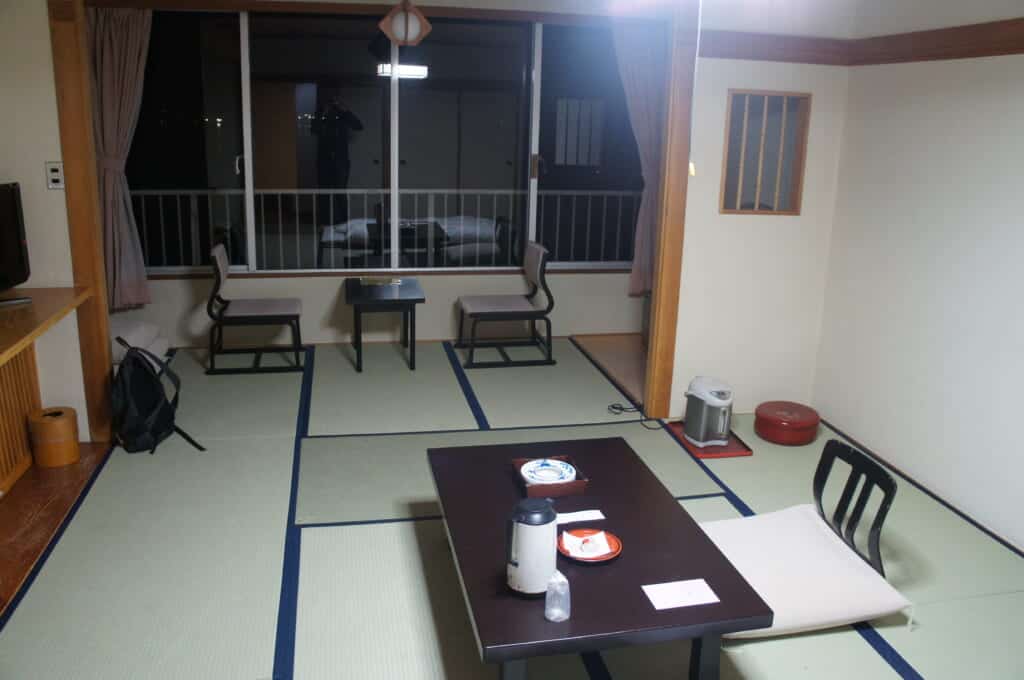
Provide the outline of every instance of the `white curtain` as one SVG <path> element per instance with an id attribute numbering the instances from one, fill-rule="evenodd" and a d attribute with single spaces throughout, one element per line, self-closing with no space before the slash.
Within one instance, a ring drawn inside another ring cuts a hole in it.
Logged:
<path id="1" fill-rule="evenodd" d="M 624 88 L 631 125 L 638 147 L 644 186 L 637 218 L 633 260 L 629 288 L 630 295 L 641 296 L 650 292 L 652 288 L 660 187 L 664 128 L 667 61 L 667 46 L 663 27 L 642 21 L 623 20 L 613 23 L 613 40 L 619 71 Z"/>

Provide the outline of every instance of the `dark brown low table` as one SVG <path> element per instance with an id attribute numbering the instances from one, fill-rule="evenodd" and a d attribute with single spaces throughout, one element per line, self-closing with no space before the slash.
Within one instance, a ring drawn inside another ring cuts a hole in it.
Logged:
<path id="1" fill-rule="evenodd" d="M 503 679 L 526 678 L 526 658 L 554 654 L 591 652 L 619 646 L 655 643 L 678 639 L 693 639 L 689 676 L 702 679 L 718 678 L 721 634 L 770 626 L 774 614 L 622 438 L 606 438 L 524 444 L 430 449 L 428 455 L 451 546 L 482 660 L 501 663 Z M 570 620 L 552 624 L 543 617 L 544 601 L 515 596 L 505 585 L 505 523 L 522 494 L 511 459 L 568 454 L 590 480 L 586 495 L 555 498 L 558 513 L 599 508 L 607 519 L 564 526 L 587 526 L 609 530 L 621 538 L 624 552 L 616 559 L 603 565 L 579 564 L 559 555 L 558 568 L 570 581 L 572 604 Z M 640 586 L 690 579 L 704 579 L 721 601 L 714 604 L 655 610 Z"/>
<path id="2" fill-rule="evenodd" d="M 384 312 L 400 312 L 402 316 L 402 345 L 409 349 L 409 368 L 415 371 L 416 313 L 415 305 L 425 303 L 425 295 L 417 279 L 410 277 L 404 277 L 396 284 L 364 284 L 360 278 L 346 278 L 344 284 L 346 302 L 352 306 L 354 318 L 353 343 L 356 353 L 356 372 L 362 372 L 362 317 L 363 313 Z"/>

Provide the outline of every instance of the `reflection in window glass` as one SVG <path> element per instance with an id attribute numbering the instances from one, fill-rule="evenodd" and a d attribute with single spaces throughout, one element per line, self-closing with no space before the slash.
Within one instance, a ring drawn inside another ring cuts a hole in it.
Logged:
<path id="1" fill-rule="evenodd" d="M 538 187 L 537 239 L 550 251 L 552 260 L 575 262 L 626 261 L 632 258 L 636 218 L 643 186 L 639 156 L 629 117 L 610 30 L 600 26 L 564 26 L 545 24 L 543 31 L 542 76 L 540 120 L 540 154 L 542 158 Z"/>
<path id="2" fill-rule="evenodd" d="M 227 14 L 156 11 L 153 16 L 140 113 L 126 167 L 126 171 L 147 267 L 179 267 L 208 265 L 212 243 L 225 241 L 233 264 L 246 264 L 243 178 L 240 163 L 243 151 L 242 130 L 239 25 L 238 14 Z"/>
<path id="3" fill-rule="evenodd" d="M 388 180 L 389 81 L 377 76 L 377 65 L 390 49 L 387 39 L 378 31 L 376 18 L 318 15 L 251 14 L 250 19 L 251 84 L 257 261 L 260 269 L 379 268 L 390 266 L 390 236 L 386 218 L 389 203 Z"/>
<path id="4" fill-rule="evenodd" d="M 400 63 L 427 66 L 427 78 L 399 80 L 399 155 L 401 267 L 511 266 L 518 264 L 526 226 L 526 189 L 529 134 L 529 67 L 531 48 L 531 28 L 529 24 L 434 20 L 432 33 L 419 46 L 401 48 Z"/>

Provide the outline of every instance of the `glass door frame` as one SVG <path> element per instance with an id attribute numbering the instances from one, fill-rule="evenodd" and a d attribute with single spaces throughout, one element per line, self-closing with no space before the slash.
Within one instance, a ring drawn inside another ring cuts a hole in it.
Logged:
<path id="1" fill-rule="evenodd" d="M 344 272 L 365 272 L 378 273 L 392 271 L 401 272 L 400 231 L 399 217 L 401 200 L 399 179 L 400 153 L 399 116 L 399 46 L 390 42 L 391 66 L 389 108 L 389 214 L 387 218 L 390 237 L 390 260 L 388 269 L 284 269 L 280 270 L 260 269 L 257 264 L 255 194 L 253 163 L 252 95 L 249 11 L 239 11 L 243 140 L 244 194 L 247 264 L 233 268 L 239 271 L 285 275 L 290 274 Z M 526 239 L 532 241 L 536 239 L 538 214 L 540 158 L 539 153 L 541 90 L 542 86 L 543 22 L 523 22 L 532 27 L 532 58 L 530 78 L 530 100 L 528 161 L 525 168 L 527 185 Z M 626 263 L 590 261 L 586 262 L 551 262 L 552 269 L 620 269 Z M 437 273 L 507 271 L 516 269 L 506 266 L 464 266 L 437 268 Z M 344 5 L 339 5 L 339 13 L 344 13 Z"/>

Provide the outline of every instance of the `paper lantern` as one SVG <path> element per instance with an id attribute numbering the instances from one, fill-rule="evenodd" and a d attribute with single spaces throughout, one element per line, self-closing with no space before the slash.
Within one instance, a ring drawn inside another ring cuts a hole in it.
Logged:
<path id="1" fill-rule="evenodd" d="M 422 12 L 411 3 L 406 0 L 393 8 L 379 23 L 379 28 L 394 43 L 400 46 L 412 46 L 417 45 L 430 33 L 432 26 Z"/>

